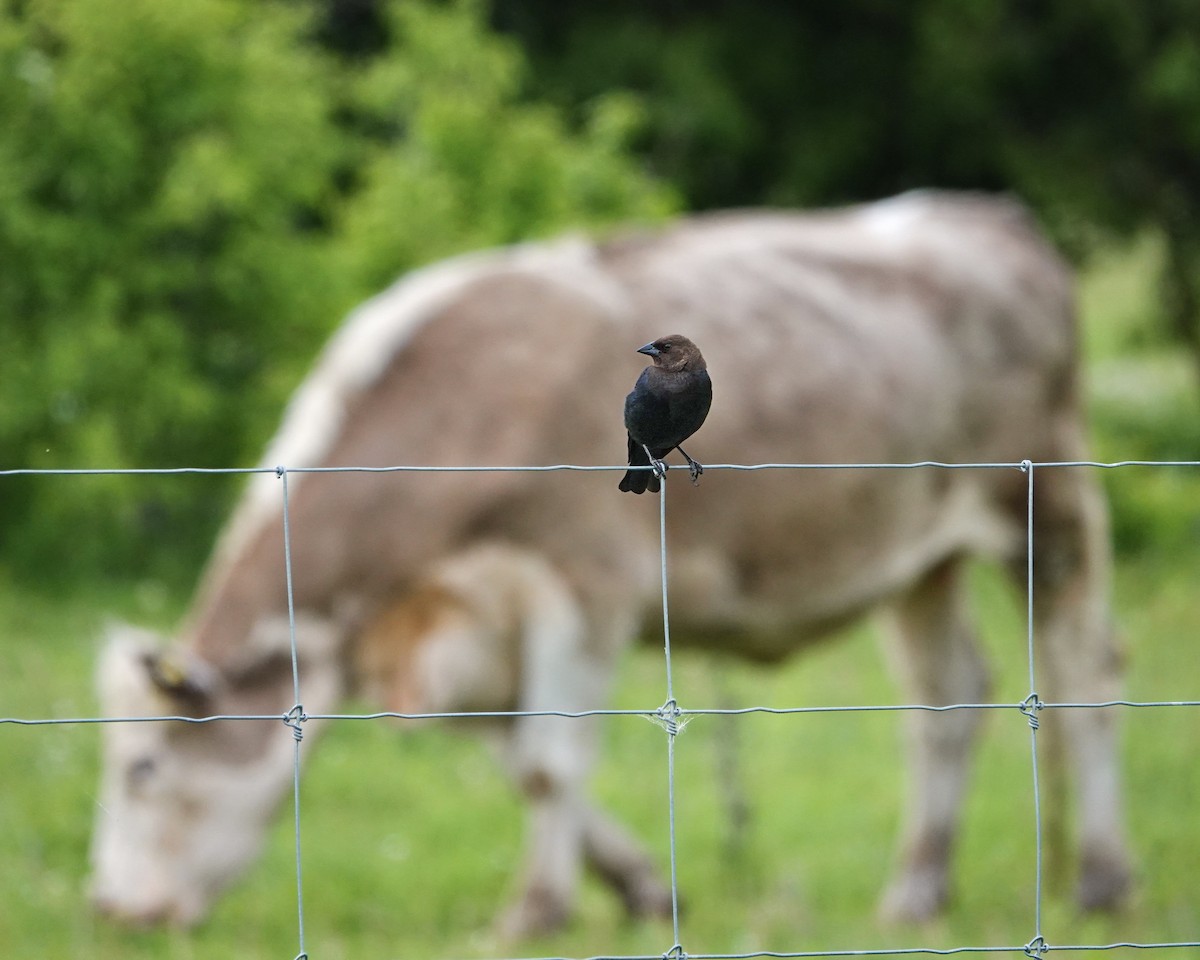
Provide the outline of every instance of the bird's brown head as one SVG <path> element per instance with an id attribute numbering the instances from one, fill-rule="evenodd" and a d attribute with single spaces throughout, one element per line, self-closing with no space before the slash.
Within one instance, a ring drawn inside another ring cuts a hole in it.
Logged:
<path id="1" fill-rule="evenodd" d="M 650 356 L 655 366 L 667 372 L 706 370 L 706 363 L 699 350 L 693 342 L 682 335 L 675 334 L 660 338 L 639 348 L 637 352 Z"/>

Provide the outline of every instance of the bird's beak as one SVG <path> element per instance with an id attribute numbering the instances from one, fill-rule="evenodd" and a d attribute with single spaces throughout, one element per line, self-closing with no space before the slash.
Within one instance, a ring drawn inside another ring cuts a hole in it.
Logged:
<path id="1" fill-rule="evenodd" d="M 658 355 L 661 351 L 656 348 L 653 342 L 651 342 L 639 348 L 636 352 L 653 357 Z"/>

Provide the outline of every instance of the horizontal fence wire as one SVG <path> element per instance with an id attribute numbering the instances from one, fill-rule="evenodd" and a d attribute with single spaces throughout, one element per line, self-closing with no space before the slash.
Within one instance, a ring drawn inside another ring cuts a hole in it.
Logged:
<path id="1" fill-rule="evenodd" d="M 136 476 L 281 474 L 337 473 L 476 472 L 623 472 L 630 470 L 650 471 L 653 467 L 632 467 L 628 464 L 612 465 L 553 464 L 549 465 L 443 465 L 323 466 L 314 467 L 270 466 L 235 468 L 176 467 L 172 468 L 18 468 L 0 469 L 0 476 L 60 476 L 127 475 Z M 704 470 L 760 471 L 770 470 L 905 470 L 929 468 L 955 470 L 996 469 L 1021 469 L 1025 466 L 1059 468 L 1072 467 L 1106 469 L 1137 467 L 1200 467 L 1200 460 L 1124 460 L 1107 462 L 1086 460 L 1054 461 L 950 462 L 929 460 L 898 463 L 847 462 L 811 463 L 704 464 Z"/>
<path id="2" fill-rule="evenodd" d="M 1011 953 L 1024 956 L 1036 956 L 1039 948 L 1045 953 L 1052 949 L 1048 944 L 1036 945 L 1032 944 L 993 946 L 966 946 L 946 948 L 931 948 L 921 947 L 888 949 L 803 951 L 793 952 L 763 950 L 754 952 L 724 953 L 651 954 L 629 955 L 606 954 L 580 958 L 557 956 L 519 958 L 519 960 L 674 960 L 675 955 L 684 960 L 754 960 L 758 958 L 785 958 L 789 960 L 814 960 L 818 958 L 921 956 L 948 956 L 987 953 Z M 1145 950 L 1197 947 L 1194 942 L 1134 943 L 1129 941 L 1095 945 L 1053 945 L 1052 952 L 1099 952 L 1123 949 Z"/>
<path id="3" fill-rule="evenodd" d="M 388 719 L 409 721 L 468 720 L 488 720 L 545 717 L 576 719 L 591 717 L 637 716 L 650 720 L 660 718 L 662 706 L 651 709 L 595 709 L 578 711 L 554 710 L 472 711 L 452 712 L 405 712 L 383 711 L 356 713 L 305 713 L 305 720 L 361 721 Z M 934 713 L 985 710 L 1021 710 L 1026 704 L 1003 702 L 959 703 L 946 705 L 906 704 L 819 705 L 788 707 L 753 706 L 736 708 L 675 708 L 674 713 L 682 718 L 709 716 L 780 715 L 837 713 L 924 712 Z M 24 726 L 174 722 L 200 724 L 222 721 L 290 721 L 291 711 L 281 714 L 220 714 L 197 717 L 182 715 L 40 718 L 0 717 L 0 723 Z M 1200 707 L 1200 700 L 1172 700 L 1150 701 L 1110 700 L 1091 702 L 1038 702 L 1038 710 L 1077 709 Z"/>
<path id="4" fill-rule="evenodd" d="M 1049 952 L 1104 952 L 1122 949 L 1139 950 L 1200 948 L 1200 941 L 1132 942 L 1069 945 L 1046 942 L 1041 931 L 1042 819 L 1038 795 L 1037 714 L 1044 710 L 1200 707 L 1200 700 L 1110 700 L 1091 702 L 1046 702 L 1037 697 L 1034 668 L 1034 477 L 1041 469 L 1088 468 L 1104 470 L 1141 467 L 1200 467 L 1200 460 L 948 462 L 930 460 L 901 463 L 810 463 L 706 464 L 704 470 L 756 471 L 769 470 L 1019 470 L 1027 476 L 1027 649 L 1030 695 L 1019 703 L 985 702 L 933 705 L 920 703 L 721 708 L 681 708 L 675 698 L 671 666 L 666 513 L 667 483 L 662 484 L 659 512 L 662 607 L 667 698 L 661 706 L 644 709 L 468 711 L 411 713 L 389 711 L 308 714 L 304 711 L 296 635 L 287 475 L 319 473 L 353 474 L 364 473 L 625 472 L 629 464 L 610 465 L 428 466 L 424 465 L 220 468 L 190 467 L 160 468 L 17 468 L 0 470 L 0 477 L 34 477 L 116 475 L 149 476 L 274 474 L 280 479 L 292 678 L 295 705 L 284 714 L 221 714 L 197 717 L 182 715 L 40 718 L 0 717 L 0 725 L 31 726 L 173 722 L 203 724 L 226 721 L 280 721 L 290 729 L 295 741 L 293 800 L 299 952 L 294 960 L 306 960 L 301 835 L 300 752 L 304 723 L 310 720 L 348 721 L 389 719 L 408 721 L 453 720 L 502 720 L 533 717 L 570 718 L 636 716 L 658 723 L 667 733 L 669 851 L 674 944 L 664 953 L 626 955 L 604 954 L 575 960 L 750 960 L 754 958 L 801 958 L 936 956 L 983 953 L 1008 953 L 1037 958 Z M 680 927 L 675 827 L 675 739 L 689 718 L 704 716 L 784 715 L 921 711 L 936 712 L 1015 710 L 1026 716 L 1030 727 L 1036 849 L 1036 883 L 1033 939 L 1020 945 L 785 951 L 764 950 L 736 953 L 689 953 L 683 948 Z M 530 957 L 523 960 L 572 960 L 565 957 Z"/>

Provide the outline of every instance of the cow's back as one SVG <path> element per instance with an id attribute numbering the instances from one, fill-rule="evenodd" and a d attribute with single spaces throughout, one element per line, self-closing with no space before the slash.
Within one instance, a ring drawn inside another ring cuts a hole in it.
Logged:
<path id="1" fill-rule="evenodd" d="M 684 333 L 702 347 L 714 381 L 713 409 L 688 451 L 704 463 L 978 461 L 1054 457 L 1060 416 L 1073 421 L 1073 326 L 1068 273 L 1012 203 L 958 195 L 918 194 L 843 211 L 809 214 L 746 212 L 687 218 L 665 229 L 621 236 L 599 245 L 576 239 L 503 250 L 449 262 L 403 280 L 352 317 L 301 390 L 268 460 L 294 466 L 615 464 L 624 457 L 622 402 L 643 364 L 634 349 L 664 333 Z M 752 474 L 713 470 L 693 490 L 682 473 L 671 474 L 669 518 L 676 552 L 676 586 L 697 620 L 823 625 L 868 607 L 942 553 L 998 540 L 1003 519 L 993 507 L 1011 494 L 991 478 L 923 472 L 767 471 Z M 485 537 L 517 541 L 551 558 L 596 609 L 638 608 L 658 562 L 656 500 L 619 493 L 616 473 L 525 473 L 299 476 L 293 486 L 297 598 L 325 610 L 395 592 L 441 556 Z M 260 539 L 270 553 L 279 533 L 259 512 Z"/>
<path id="2" fill-rule="evenodd" d="M 1070 273 L 1016 204 L 1003 200 L 931 193 L 816 215 L 764 213 L 723 214 L 685 222 L 660 238 L 616 243 L 607 260 L 638 305 L 631 344 L 677 329 L 701 344 L 714 382 L 714 403 L 707 424 L 688 445 L 690 454 L 707 463 L 806 463 L 1010 462 L 1078 456 L 1078 413 L 1075 396 L 1075 326 Z M 1019 472 L 920 470 L 709 471 L 695 490 L 682 472 L 671 486 L 670 518 L 680 616 L 719 627 L 760 623 L 765 637 L 776 627 L 820 633 L 905 587 L 947 555 L 975 550 L 1008 551 L 1017 540 L 1025 479 Z M 652 505 L 633 503 L 629 510 L 652 512 Z"/>
<path id="3" fill-rule="evenodd" d="M 689 220 L 658 238 L 612 247 L 606 262 L 637 303 L 634 340 L 681 324 L 703 349 L 723 401 L 715 405 L 705 432 L 747 463 L 791 459 L 834 462 L 890 461 L 923 453 L 922 459 L 1010 460 L 1039 453 L 1036 427 L 1023 414 L 1073 404 L 1075 336 L 1070 274 L 1054 251 L 1031 229 L 1023 209 L 1008 201 L 956 194 L 919 193 L 843 211 L 813 214 L 723 214 Z"/>

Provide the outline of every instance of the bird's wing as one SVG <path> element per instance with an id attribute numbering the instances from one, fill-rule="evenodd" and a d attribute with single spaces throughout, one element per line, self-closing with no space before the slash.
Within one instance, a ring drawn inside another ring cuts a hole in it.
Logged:
<path id="1" fill-rule="evenodd" d="M 669 410 L 668 416 L 676 437 L 676 443 L 681 443 L 698 430 L 705 420 L 711 406 L 712 394 L 711 381 L 706 371 L 700 371 L 689 376 L 687 381 L 681 388 L 674 390 L 667 395 Z"/>

